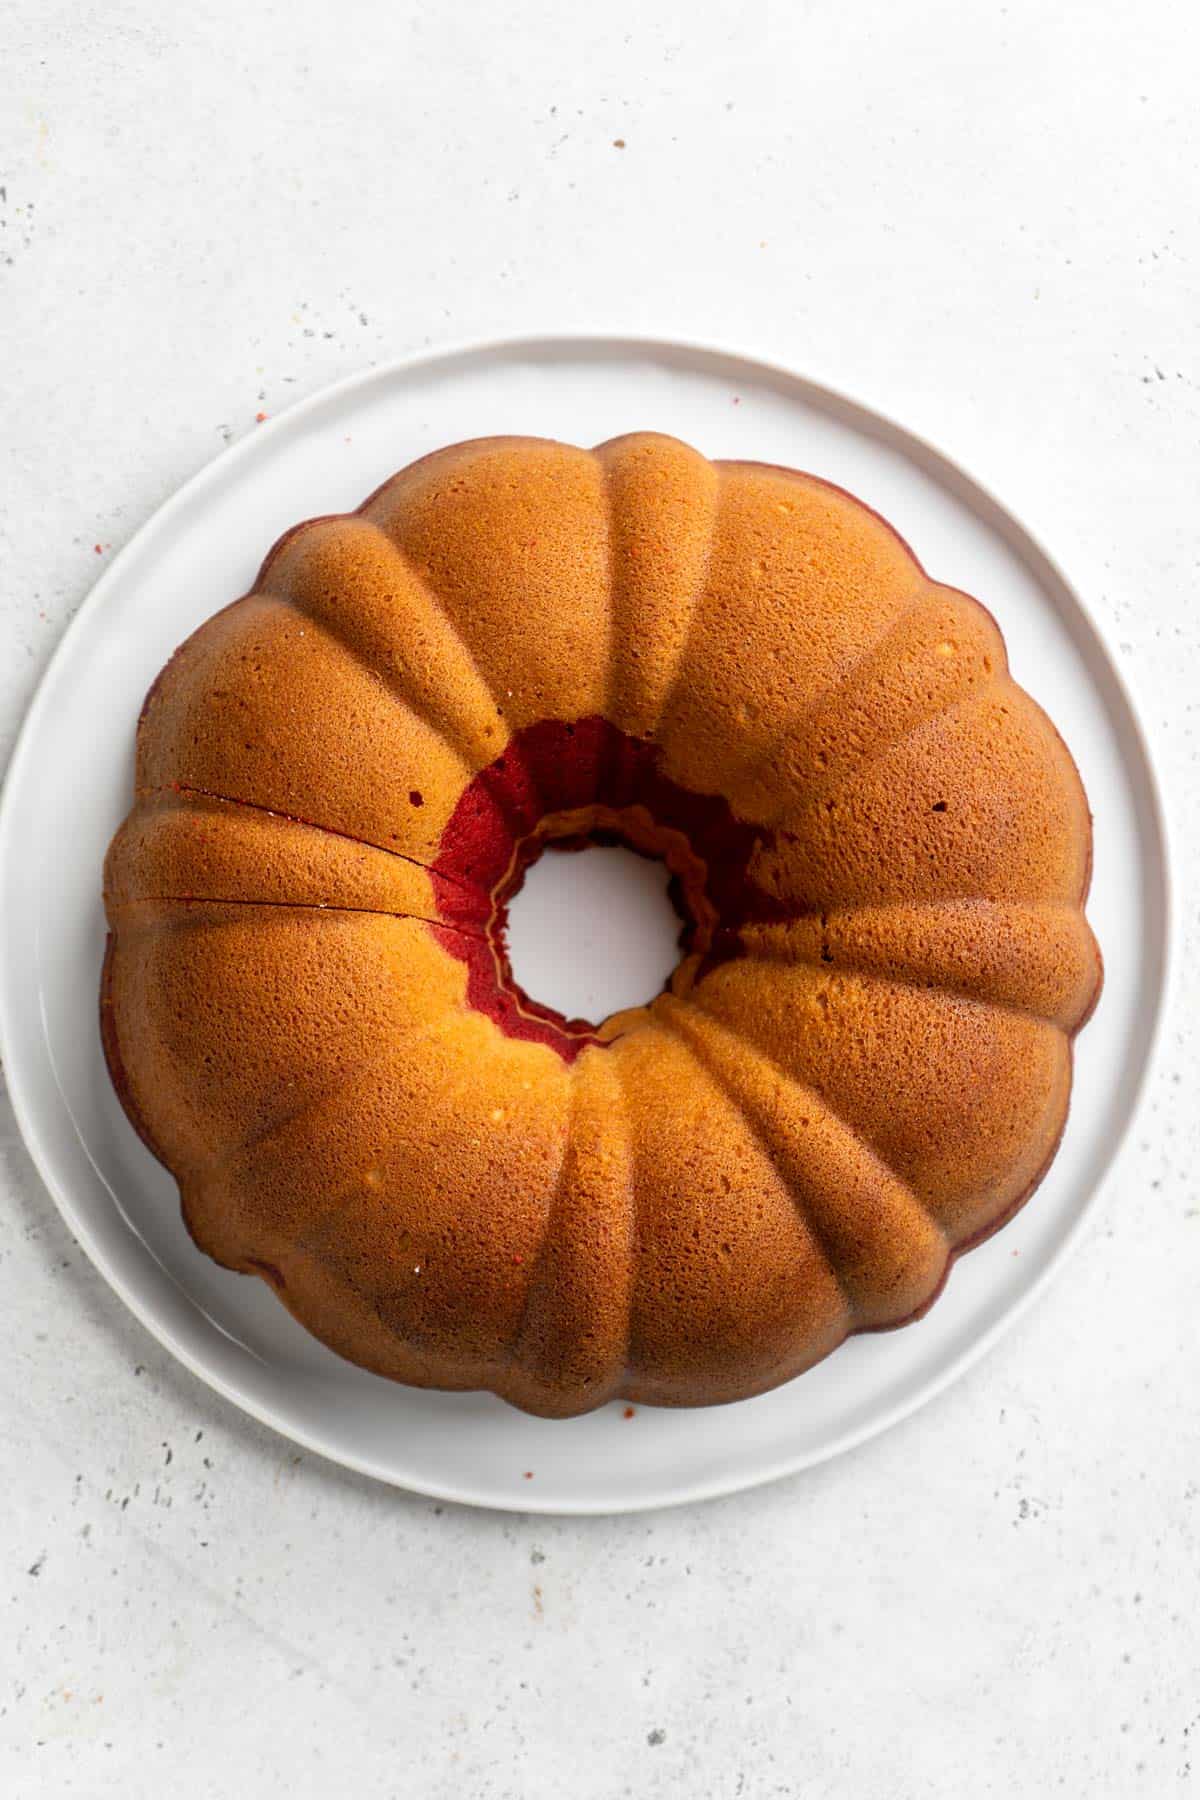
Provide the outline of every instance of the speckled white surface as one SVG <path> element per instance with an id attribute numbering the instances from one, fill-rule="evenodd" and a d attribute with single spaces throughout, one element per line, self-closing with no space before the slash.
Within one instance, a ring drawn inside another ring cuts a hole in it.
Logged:
<path id="1" fill-rule="evenodd" d="M 265 413 L 362 364 L 457 337 L 588 325 L 739 342 L 871 400 L 958 456 L 1046 540 L 1104 620 L 1143 699 L 1179 824 L 1193 827 L 1198 789 L 1197 477 L 1200 472 L 1200 139 L 1193 91 L 1200 25 L 1193 7 L 1146 0 L 1133 15 L 1092 5 L 795 4 L 436 7 L 214 2 L 201 8 L 9 0 L 0 66 L 0 453 L 0 744 L 5 755 L 40 671 L 99 565 L 180 481 Z M 1200 1408 L 1196 851 L 1179 832 L 1181 980 L 1159 1079 L 1105 1215 L 1048 1298 L 957 1388 L 885 1438 L 818 1472 L 737 1499 L 640 1518 L 560 1522 L 472 1514 L 403 1496 L 294 1453 L 181 1372 L 125 1313 L 71 1243 L 0 1112 L 0 1445 L 0 1793 L 24 1796 L 596 1796 L 1169 1796 L 1200 1783 Z"/>

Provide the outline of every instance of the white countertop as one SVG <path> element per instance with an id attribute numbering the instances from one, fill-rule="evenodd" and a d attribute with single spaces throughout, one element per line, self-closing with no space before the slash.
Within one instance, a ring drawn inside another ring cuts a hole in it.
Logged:
<path id="1" fill-rule="evenodd" d="M 883 1438 L 816 1472 L 722 1502 L 629 1519 L 560 1521 L 468 1512 L 390 1491 L 296 1451 L 200 1386 L 135 1323 L 70 1241 L 0 1104 L 0 1599 L 0 1793 L 25 1796 L 562 1796 L 1016 1797 L 1174 1795 L 1200 1783 L 1200 1405 L 1200 1141 L 1196 857 L 1200 419 L 1200 17 L 1184 3 L 947 6 L 933 0 L 768 4 L 453 7 L 216 0 L 202 7 L 16 0 L 6 14 L 0 70 L 0 757 L 5 757 L 40 672 L 100 565 L 180 482 L 266 414 L 363 365 L 463 337 L 590 326 L 722 341 L 789 363 L 894 415 L 961 460 L 1047 541 L 1106 626 L 1143 702 L 1176 818 L 1184 955 L 1163 1066 L 1104 1213 L 1048 1297 L 953 1391 Z"/>

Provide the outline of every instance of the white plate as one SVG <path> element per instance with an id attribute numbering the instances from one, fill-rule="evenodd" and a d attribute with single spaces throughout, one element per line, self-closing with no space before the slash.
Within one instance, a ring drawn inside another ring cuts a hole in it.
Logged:
<path id="1" fill-rule="evenodd" d="M 297 406 L 220 457 L 167 503 L 113 562 L 68 630 L 35 699 L 12 763 L 0 820 L 0 1037 L 17 1117 L 38 1167 L 71 1229 L 128 1307 L 192 1370 L 248 1411 L 309 1448 L 385 1480 L 458 1501 L 526 1510 L 579 1512 L 633 1509 L 725 1493 L 810 1465 L 862 1440 L 910 1412 L 968 1366 L 1044 1283 L 1091 1209 L 1135 1110 L 1166 992 L 1169 897 L 1163 818 L 1146 742 L 1096 623 L 1026 531 L 955 466 L 895 425 L 784 370 L 723 352 L 643 340 L 545 338 L 457 349 L 363 374 Z M 1095 872 L 1089 913 L 1107 960 L 1103 1002 L 1078 1042 L 1075 1099 L 1062 1149 L 1035 1199 L 1004 1232 L 961 1261 L 927 1319 L 898 1333 L 853 1339 L 819 1368 L 769 1395 L 730 1407 L 682 1411 L 610 1408 L 568 1423 L 532 1420 L 489 1397 L 407 1391 L 342 1363 L 299 1329 L 261 1283 L 220 1271 L 193 1248 L 181 1225 L 173 1183 L 137 1141 L 113 1095 L 99 1050 L 96 996 L 104 931 L 99 895 L 102 854 L 130 799 L 134 725 L 145 689 L 179 641 L 251 582 L 266 548 L 285 527 L 309 515 L 352 508 L 391 471 L 445 442 L 492 433 L 535 433 L 588 444 L 643 426 L 678 434 L 712 456 L 741 456 L 810 469 L 856 492 L 895 524 L 935 577 L 979 595 L 1002 624 L 1016 677 L 1048 708 L 1079 762 L 1095 814 Z"/>

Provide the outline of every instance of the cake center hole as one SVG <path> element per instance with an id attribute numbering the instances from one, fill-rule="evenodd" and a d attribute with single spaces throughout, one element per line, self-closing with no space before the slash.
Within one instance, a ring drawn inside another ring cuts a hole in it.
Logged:
<path id="1" fill-rule="evenodd" d="M 659 993 L 680 958 L 681 921 L 668 896 L 669 872 L 662 863 L 620 847 L 594 847 L 579 851 L 556 851 L 552 845 L 528 871 L 524 883 L 510 904 L 507 939 L 513 978 L 530 998 L 570 1019 L 583 1019 L 599 1024 L 612 1013 L 648 1002 Z"/>

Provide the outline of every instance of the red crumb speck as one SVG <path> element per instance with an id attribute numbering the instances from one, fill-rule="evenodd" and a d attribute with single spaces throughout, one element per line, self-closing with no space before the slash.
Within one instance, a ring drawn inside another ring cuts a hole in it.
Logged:
<path id="1" fill-rule="evenodd" d="M 512 1259 L 515 1266 L 522 1266 L 524 1261 L 523 1255 L 515 1254 Z"/>
<path id="2" fill-rule="evenodd" d="M 740 396 L 735 395 L 732 399 L 732 404 L 736 406 L 741 404 Z"/>
<path id="3" fill-rule="evenodd" d="M 93 547 L 95 554 L 100 555 L 103 553 L 103 546 L 99 543 L 95 543 Z"/>
<path id="4" fill-rule="evenodd" d="M 255 414 L 256 422 L 260 423 L 267 421 L 268 416 L 264 411 L 260 411 Z"/>
<path id="5" fill-rule="evenodd" d="M 635 1417 L 635 1408 L 628 1405 L 623 1409 L 623 1418 L 627 1420 L 631 1419 Z"/>
<path id="6" fill-rule="evenodd" d="M 523 1479 L 529 1480 L 533 1478 L 533 1470 L 526 1470 L 523 1475 Z"/>

